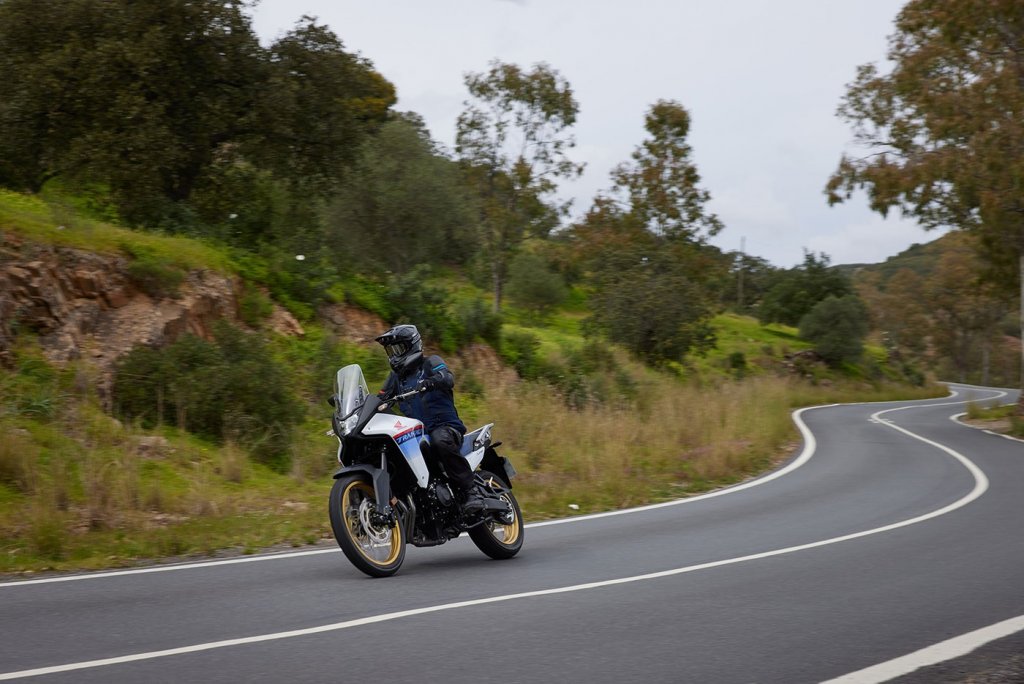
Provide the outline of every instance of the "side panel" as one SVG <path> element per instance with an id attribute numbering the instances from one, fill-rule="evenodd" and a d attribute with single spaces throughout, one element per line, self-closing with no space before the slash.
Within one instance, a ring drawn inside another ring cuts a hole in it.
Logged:
<path id="1" fill-rule="evenodd" d="M 486 447 L 482 447 L 463 455 L 469 463 L 471 470 L 475 470 L 481 463 L 484 457 Z"/>
<path id="2" fill-rule="evenodd" d="M 386 413 L 381 413 L 372 417 L 363 430 L 364 435 L 386 435 L 392 437 L 399 448 L 421 488 L 426 488 L 429 478 L 429 472 L 419 445 L 424 436 L 424 425 L 419 421 Z"/>

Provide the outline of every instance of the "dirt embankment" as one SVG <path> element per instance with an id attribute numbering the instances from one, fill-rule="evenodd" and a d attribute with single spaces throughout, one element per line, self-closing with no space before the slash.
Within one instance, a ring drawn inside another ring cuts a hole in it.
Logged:
<path id="1" fill-rule="evenodd" d="M 13 235 L 0 235 L 0 363 L 11 364 L 11 347 L 19 330 L 36 333 L 47 359 L 60 365 L 83 358 L 99 371 L 99 389 L 106 398 L 115 363 L 137 345 L 164 347 L 188 332 L 209 339 L 214 322 L 223 319 L 239 325 L 238 300 L 242 287 L 235 277 L 208 270 L 190 270 L 173 296 L 155 297 L 144 292 L 129 274 L 130 257 L 34 243 Z M 339 338 L 367 345 L 389 325 L 373 314 L 343 303 L 324 306 L 319 313 L 322 324 Z M 486 345 L 472 344 L 451 360 L 455 368 L 470 368 L 492 381 L 512 382 L 516 376 L 502 364 L 495 351 Z M 283 335 L 304 335 L 302 325 L 285 309 L 276 305 L 265 325 Z"/>
<path id="2" fill-rule="evenodd" d="M 0 362 L 10 362 L 11 346 L 18 331 L 28 330 L 36 334 L 49 361 L 59 364 L 82 358 L 89 360 L 101 373 L 101 390 L 106 388 L 115 362 L 137 345 L 161 347 L 188 333 L 209 338 L 213 322 L 223 318 L 237 323 L 239 284 L 232 276 L 206 270 L 195 270 L 186 274 L 174 296 L 153 297 L 145 293 L 128 275 L 128 257 L 32 243 L 13 236 L 5 236 L 0 244 Z M 288 333 L 302 334 L 302 327 L 285 311 L 275 309 L 270 321 Z"/>

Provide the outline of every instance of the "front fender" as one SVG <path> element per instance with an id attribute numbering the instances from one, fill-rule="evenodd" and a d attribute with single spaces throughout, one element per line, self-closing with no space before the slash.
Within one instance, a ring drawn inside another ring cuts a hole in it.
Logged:
<path id="1" fill-rule="evenodd" d="M 369 464 L 361 463 L 345 466 L 336 471 L 332 477 L 336 479 L 355 472 L 361 472 L 367 474 L 371 479 L 376 495 L 376 506 L 379 513 L 388 516 L 392 515 L 393 510 L 390 504 L 391 498 L 390 477 L 386 467 L 386 461 L 382 460 L 382 467 L 376 467 Z"/>

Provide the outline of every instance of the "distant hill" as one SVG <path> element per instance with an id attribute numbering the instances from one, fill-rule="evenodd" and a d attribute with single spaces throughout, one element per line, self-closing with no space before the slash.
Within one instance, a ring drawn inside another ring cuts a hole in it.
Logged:
<path id="1" fill-rule="evenodd" d="M 930 242 L 924 243 L 915 243 L 897 255 L 887 258 L 884 262 L 873 264 L 838 264 L 836 268 L 854 279 L 861 275 L 872 273 L 878 273 L 881 288 L 884 289 L 884 285 L 891 277 L 904 268 L 909 269 L 924 278 L 931 274 L 943 253 L 953 248 L 960 240 L 958 233 L 951 232 Z"/>

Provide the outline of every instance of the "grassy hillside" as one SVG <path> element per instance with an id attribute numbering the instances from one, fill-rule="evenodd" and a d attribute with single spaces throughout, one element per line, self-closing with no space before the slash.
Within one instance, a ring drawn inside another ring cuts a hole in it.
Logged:
<path id="1" fill-rule="evenodd" d="M 230 432 L 202 437 L 174 426 L 170 420 L 132 419 L 104 410 L 96 368 L 84 359 L 58 367 L 47 362 L 36 338 L 23 331 L 11 352 L 11 365 L 0 370 L 0 572 L 118 566 L 163 556 L 251 551 L 280 543 L 298 546 L 330 540 L 326 506 L 336 444 L 324 436 L 330 411 L 324 402 L 334 368 L 360 362 L 371 385 L 382 382 L 386 368 L 380 348 L 338 338 L 326 323 L 310 319 L 302 337 L 283 337 L 264 329 L 248 333 L 252 348 L 266 349 L 259 361 L 280 370 L 302 411 L 276 460 L 267 461 L 262 443 L 233 438 Z M 565 308 L 540 316 L 513 308 L 507 311 L 497 351 L 525 379 L 505 382 L 516 375 L 446 351 L 458 373 L 458 409 L 470 426 L 495 421 L 495 434 L 522 475 L 514 485 L 528 520 L 624 507 L 704 491 L 757 474 L 794 449 L 797 434 L 788 415 L 797 406 L 825 402 L 936 396 L 943 388 L 913 389 L 888 379 L 880 350 L 870 350 L 865 364 L 837 372 L 812 363 L 795 368 L 789 356 L 809 346 L 784 326 L 762 327 L 752 318 L 723 313 L 714 320 L 719 346 L 708 355 L 658 370 L 642 365 L 616 346 L 580 334 L 585 313 L 578 293 Z M 187 239 L 137 233 L 85 218 L 71 209 L 8 193 L 0 193 L 0 231 L 17 233 L 22 239 L 103 251 L 143 245 L 150 254 L 182 268 L 212 268 L 247 275 L 229 251 Z M 451 311 L 468 302 L 487 303 L 485 294 L 452 272 L 431 284 L 449 292 Z M 375 289 L 355 282 L 337 285 L 339 290 L 372 300 Z"/>

